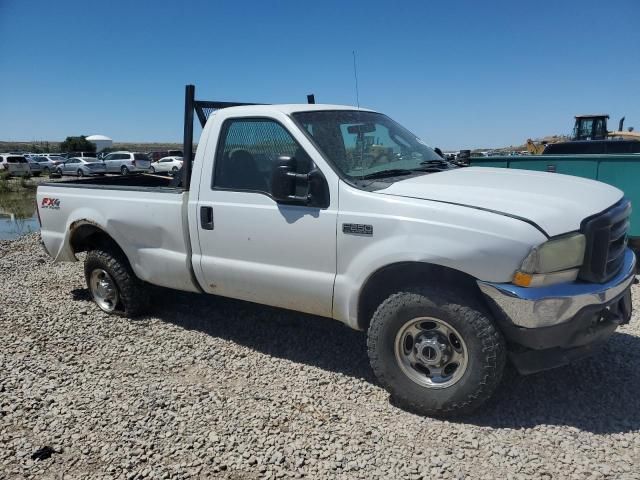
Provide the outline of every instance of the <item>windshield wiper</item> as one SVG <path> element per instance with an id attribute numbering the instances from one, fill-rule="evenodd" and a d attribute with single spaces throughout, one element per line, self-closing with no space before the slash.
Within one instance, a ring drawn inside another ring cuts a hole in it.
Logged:
<path id="1" fill-rule="evenodd" d="M 409 175 L 415 172 L 413 170 L 403 169 L 391 169 L 387 170 L 384 170 L 364 175 L 357 178 L 362 179 L 371 179 L 391 177 L 396 176 Z"/>
<path id="2" fill-rule="evenodd" d="M 435 166 L 444 166 L 448 167 L 452 164 L 448 161 L 443 159 L 437 159 L 433 160 L 428 160 L 420 162 L 420 165 Z"/>

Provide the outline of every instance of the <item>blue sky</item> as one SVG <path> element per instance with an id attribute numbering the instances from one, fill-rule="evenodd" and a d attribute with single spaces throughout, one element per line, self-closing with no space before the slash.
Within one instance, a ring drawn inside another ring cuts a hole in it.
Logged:
<path id="1" fill-rule="evenodd" d="M 613 126 L 625 114 L 629 125 L 640 126 L 640 1 L 403 1 L 150 1 L 0 0 L 0 140 L 61 140 L 68 135 L 100 133 L 119 141 L 181 141 L 184 84 L 195 83 L 197 98 L 270 103 L 305 102 L 307 93 L 314 92 L 318 102 L 355 104 L 352 49 L 357 53 L 361 105 L 387 113 L 433 146 L 452 148 L 499 146 L 522 143 L 528 137 L 569 132 L 577 113 L 610 113 Z"/>

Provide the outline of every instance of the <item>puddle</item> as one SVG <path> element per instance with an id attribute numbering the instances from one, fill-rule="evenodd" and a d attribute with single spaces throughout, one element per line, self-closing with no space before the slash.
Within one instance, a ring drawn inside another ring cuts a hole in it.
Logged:
<path id="1" fill-rule="evenodd" d="M 0 193 L 0 240 L 11 240 L 28 233 L 39 231 L 39 223 L 37 217 L 35 202 L 36 194 L 36 190 L 23 190 L 19 192 L 12 192 Z"/>

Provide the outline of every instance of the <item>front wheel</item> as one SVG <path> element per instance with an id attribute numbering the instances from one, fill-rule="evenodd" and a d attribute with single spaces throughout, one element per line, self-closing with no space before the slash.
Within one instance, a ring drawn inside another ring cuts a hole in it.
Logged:
<path id="1" fill-rule="evenodd" d="M 156 172 L 155 168 L 152 165 L 150 168 L 150 172 L 151 174 L 155 174 Z"/>
<path id="2" fill-rule="evenodd" d="M 449 293 L 430 289 L 414 289 L 393 294 L 380 305 L 373 316 L 368 333 L 368 351 L 371 365 L 377 377 L 399 406 L 426 415 L 449 416 L 469 413 L 476 409 L 492 395 L 500 382 L 506 360 L 505 342 L 490 316 L 472 301 L 467 301 Z"/>
<path id="3" fill-rule="evenodd" d="M 126 166 L 122 166 L 121 169 L 121 173 L 124 177 L 125 176 L 129 174 L 129 170 Z"/>
<path id="4" fill-rule="evenodd" d="M 85 278 L 93 299 L 100 309 L 109 314 L 117 314 L 128 317 L 134 317 L 143 313 L 147 309 L 148 293 L 143 282 L 137 278 L 123 255 L 105 250 L 93 250 L 87 253 L 84 266 Z"/>
<path id="5" fill-rule="evenodd" d="M 77 174 L 78 177 L 82 177 L 84 176 L 84 172 L 80 169 L 78 169 Z"/>

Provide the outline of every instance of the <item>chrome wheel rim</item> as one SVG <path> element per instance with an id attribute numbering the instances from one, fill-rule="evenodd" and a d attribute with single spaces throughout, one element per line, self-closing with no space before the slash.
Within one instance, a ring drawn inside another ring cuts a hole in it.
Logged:
<path id="1" fill-rule="evenodd" d="M 90 280 L 89 282 L 92 295 L 97 305 L 105 312 L 110 313 L 114 311 L 118 303 L 119 297 L 116 285 L 109 273 L 102 269 L 96 269 L 91 272 Z"/>
<path id="2" fill-rule="evenodd" d="M 418 317 L 408 321 L 399 330 L 395 339 L 395 357 L 402 371 L 413 381 L 421 386 L 429 388 L 446 388 L 455 384 L 461 379 L 467 369 L 468 359 L 468 353 L 466 345 L 460 334 L 448 322 L 432 317 Z"/>

